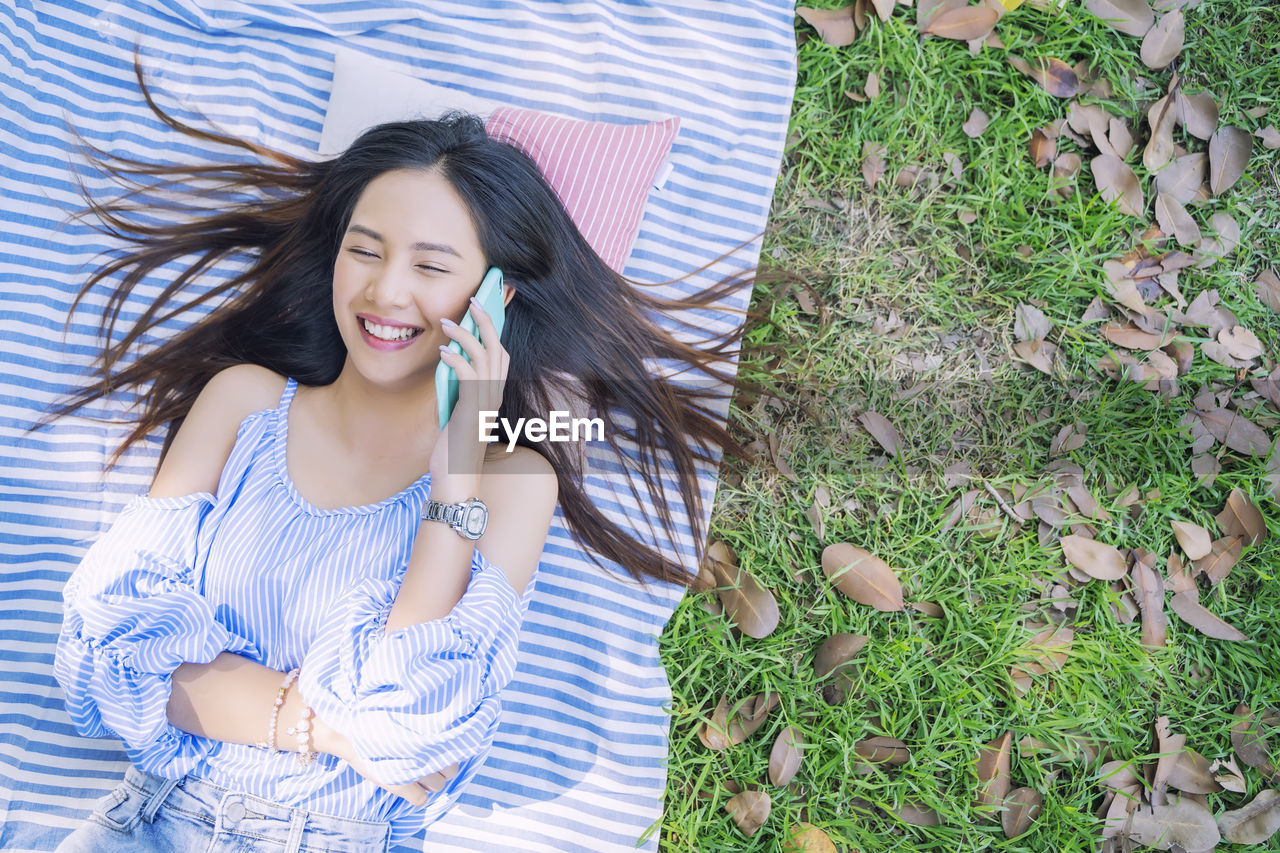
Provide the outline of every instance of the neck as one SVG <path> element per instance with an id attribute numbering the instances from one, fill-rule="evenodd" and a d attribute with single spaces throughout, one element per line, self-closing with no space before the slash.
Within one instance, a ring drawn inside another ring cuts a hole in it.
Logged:
<path id="1" fill-rule="evenodd" d="M 392 387 L 374 385 L 359 375 L 347 362 L 336 380 L 324 389 L 330 427 L 356 455 L 373 457 L 386 456 L 400 456 L 411 458 L 420 454 L 429 455 L 440 433 L 436 412 L 435 384 L 432 376 L 426 381 L 411 381 Z"/>

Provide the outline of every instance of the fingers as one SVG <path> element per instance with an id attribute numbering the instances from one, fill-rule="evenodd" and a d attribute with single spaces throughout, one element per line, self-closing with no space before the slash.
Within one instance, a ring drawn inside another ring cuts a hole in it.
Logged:
<path id="1" fill-rule="evenodd" d="M 468 358 L 463 358 L 446 346 L 441 347 L 441 358 L 455 370 L 460 378 L 505 379 L 509 362 L 508 354 L 502 346 L 496 328 L 487 312 L 472 298 L 469 309 L 480 336 L 479 340 L 462 325 L 446 322 L 447 318 L 442 318 L 441 324 L 443 332 L 459 345 Z"/>

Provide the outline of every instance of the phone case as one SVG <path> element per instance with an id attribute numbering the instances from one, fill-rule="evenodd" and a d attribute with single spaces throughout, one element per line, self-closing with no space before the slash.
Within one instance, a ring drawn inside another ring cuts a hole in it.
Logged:
<path id="1" fill-rule="evenodd" d="M 501 269 L 491 266 L 476 292 L 476 299 L 492 320 L 497 331 L 500 336 L 505 324 L 505 313 L 503 279 Z M 443 431 L 457 401 L 459 381 L 455 370 L 441 359 L 435 374 L 436 391 L 440 427 Z M 479 338 L 479 330 L 469 308 L 460 323 L 461 328 Z M 452 340 L 448 347 L 469 360 L 460 343 Z"/>

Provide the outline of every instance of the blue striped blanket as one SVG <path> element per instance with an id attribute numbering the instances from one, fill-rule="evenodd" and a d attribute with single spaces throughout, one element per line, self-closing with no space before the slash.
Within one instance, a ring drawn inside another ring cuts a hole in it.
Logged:
<path id="1" fill-rule="evenodd" d="M 666 294 L 688 292 L 754 266 L 780 162 L 795 78 L 792 3 L 779 0 L 457 0 L 15 0 L 0 7 L 0 490 L 0 851 L 50 851 L 121 777 L 126 763 L 117 740 L 81 738 L 68 719 L 51 669 L 64 583 L 86 549 L 133 495 L 146 491 L 161 447 L 159 434 L 134 447 L 110 473 L 104 462 L 126 433 L 126 424 L 96 419 L 122 416 L 128 398 L 105 401 L 38 433 L 27 430 L 50 406 L 82 384 L 95 355 L 105 288 L 68 319 L 71 299 L 112 243 L 68 215 L 80 205 L 74 177 L 80 173 L 91 191 L 108 185 L 76 159 L 70 125 L 101 148 L 150 161 L 197 161 L 208 154 L 159 123 L 142 100 L 131 69 L 135 41 L 157 99 L 168 112 L 197 125 L 204 121 L 295 155 L 316 157 L 338 48 L 348 48 L 393 64 L 397 70 L 474 96 L 584 119 L 625 122 L 680 116 L 669 179 L 651 195 L 626 274 L 639 282 L 669 282 L 727 254 L 709 268 L 659 289 Z M 591 563 L 556 517 L 520 641 L 517 675 L 503 694 L 504 718 L 488 761 L 453 811 L 402 850 L 591 851 L 656 850 L 666 776 L 669 689 L 657 642 L 682 590 L 661 586 L 646 590 Z M 637 502 L 604 461 L 588 476 L 588 492 L 608 514 L 643 531 L 650 507 Z M 751 296 L 745 289 L 698 321 L 714 331 L 733 327 Z M 165 284 L 164 269 L 146 281 L 124 313 L 131 320 Z M 687 517 L 676 515 L 680 541 L 659 543 L 691 564 L 693 544 Z M 700 475 L 708 513 L 718 471 L 706 465 Z M 178 315 L 159 330 L 170 335 L 194 318 Z"/>

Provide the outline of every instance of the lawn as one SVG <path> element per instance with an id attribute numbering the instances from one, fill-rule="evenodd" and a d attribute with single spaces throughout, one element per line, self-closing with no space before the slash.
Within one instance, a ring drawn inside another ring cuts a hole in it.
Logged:
<path id="1" fill-rule="evenodd" d="M 1206 0 L 1184 10 L 1185 38 L 1177 51 L 1175 3 L 1157 3 L 1157 32 L 1145 40 L 1099 21 L 1100 2 L 1016 6 L 994 22 L 994 38 L 972 48 L 958 37 L 978 10 L 863 6 L 866 24 L 851 44 L 798 18 L 799 74 L 790 132 L 739 372 L 771 391 L 735 400 L 729 422 L 754 457 L 724 463 L 709 538 L 724 544 L 708 571 L 717 590 L 688 593 L 661 639 L 673 694 L 669 780 L 661 838 L 662 851 L 1090 851 L 1107 840 L 1111 848 L 1280 850 L 1280 808 L 1266 806 L 1280 765 L 1280 430 L 1280 279 L 1280 135 L 1280 9 L 1275 4 Z M 828 676 L 814 672 L 819 646 L 843 634 L 843 654 L 821 654 Z M 1177 168 L 1204 167 L 1208 191 L 1179 178 Z"/>

